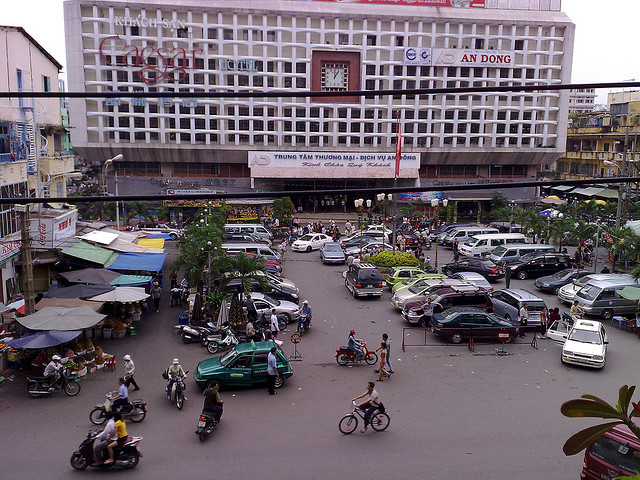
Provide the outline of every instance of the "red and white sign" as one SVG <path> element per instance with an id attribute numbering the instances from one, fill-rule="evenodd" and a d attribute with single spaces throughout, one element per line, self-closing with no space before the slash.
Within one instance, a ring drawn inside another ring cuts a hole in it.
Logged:
<path id="1" fill-rule="evenodd" d="M 0 265 L 20 253 L 21 243 L 20 241 L 16 241 L 12 242 L 4 243 L 0 245 Z"/>
<path id="2" fill-rule="evenodd" d="M 68 238 L 75 236 L 76 232 L 77 214 L 77 210 L 68 210 L 56 217 L 48 216 L 44 216 L 40 218 L 35 217 L 30 219 L 30 226 L 32 241 L 32 248 L 36 249 L 41 248 L 55 248 Z"/>
<path id="3" fill-rule="evenodd" d="M 377 4 L 384 4 L 397 6 L 402 5 L 406 6 L 437 7 L 475 8 L 485 8 L 485 0 L 314 0 L 317 1 L 329 1 L 337 3 Z"/>
<path id="4" fill-rule="evenodd" d="M 498 335 L 497 336 L 499 341 L 503 343 L 508 342 L 512 335 L 508 330 L 504 329 L 502 329 L 498 331 Z"/>

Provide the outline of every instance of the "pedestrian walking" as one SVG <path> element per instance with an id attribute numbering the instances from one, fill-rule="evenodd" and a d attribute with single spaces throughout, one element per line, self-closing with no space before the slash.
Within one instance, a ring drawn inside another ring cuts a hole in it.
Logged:
<path id="1" fill-rule="evenodd" d="M 541 324 L 539 330 L 539 338 L 543 339 L 546 338 L 546 334 L 548 319 L 548 312 L 546 307 L 543 307 L 540 314 L 540 320 Z"/>
<path id="2" fill-rule="evenodd" d="M 388 371 L 391 373 L 395 373 L 393 368 L 390 362 L 390 344 L 391 342 L 387 333 L 383 333 L 382 335 L 382 339 L 386 346 L 386 348 L 387 358 L 386 363 L 388 367 Z"/>
<path id="3" fill-rule="evenodd" d="M 520 324 L 519 333 L 519 337 L 525 337 L 526 335 L 523 327 L 526 327 L 528 323 L 528 306 L 526 303 L 520 308 L 519 313 L 519 318 Z"/>
<path id="4" fill-rule="evenodd" d="M 435 306 L 440 304 L 432 302 L 431 298 L 429 296 L 426 302 L 423 307 L 423 318 L 419 326 L 426 328 L 430 327 L 432 322 Z"/>
<path id="5" fill-rule="evenodd" d="M 276 347 L 272 347 L 268 356 L 268 364 L 267 368 L 268 382 L 268 391 L 269 395 L 276 395 L 275 388 L 275 383 L 278 376 L 279 378 L 279 374 L 277 370 L 277 364 Z"/>
<path id="6" fill-rule="evenodd" d="M 388 356 L 388 352 L 386 346 L 386 342 L 382 341 L 379 348 L 375 351 L 379 353 L 379 368 L 377 369 L 378 375 L 377 381 L 383 381 L 384 377 L 390 378 L 390 373 L 385 368 L 387 362 Z"/>
<path id="7" fill-rule="evenodd" d="M 125 381 L 125 385 L 128 389 L 131 383 L 133 385 L 135 390 L 140 390 L 140 389 L 136 382 L 134 378 L 135 369 L 135 365 L 130 355 L 126 354 L 123 358 L 125 361 L 124 367 L 125 373 L 124 377 Z"/>
<path id="8" fill-rule="evenodd" d="M 278 338 L 280 332 L 278 324 L 278 319 L 276 311 L 276 309 L 274 308 L 271 315 L 270 322 L 270 329 L 274 338 Z"/>
<path id="9" fill-rule="evenodd" d="M 156 312 L 159 312 L 159 307 L 162 290 L 158 282 L 154 282 L 153 286 L 150 293 L 151 293 L 151 298 L 153 299 L 154 307 Z"/>
<path id="10" fill-rule="evenodd" d="M 510 288 L 511 274 L 511 267 L 510 269 L 509 265 L 505 265 L 505 284 L 507 289 Z"/>
<path id="11" fill-rule="evenodd" d="M 174 270 L 171 274 L 170 279 L 170 289 L 173 289 L 177 287 L 178 283 L 178 276 L 177 271 Z"/>

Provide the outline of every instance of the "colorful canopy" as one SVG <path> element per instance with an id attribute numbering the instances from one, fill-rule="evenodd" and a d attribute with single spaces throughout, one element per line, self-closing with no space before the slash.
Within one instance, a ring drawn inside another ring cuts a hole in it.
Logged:
<path id="1" fill-rule="evenodd" d="M 156 239 L 171 240 L 172 238 L 170 234 L 166 233 L 156 233 L 152 234 L 145 234 L 144 239 Z"/>
<path id="2" fill-rule="evenodd" d="M 76 284 L 69 287 L 50 287 L 47 292 L 47 296 L 53 298 L 65 298 L 69 299 L 78 298 L 86 298 L 108 292 L 114 289 L 115 287 L 108 285 L 90 285 Z"/>
<path id="3" fill-rule="evenodd" d="M 122 271 L 139 271 L 158 272 L 162 271 L 163 265 L 167 255 L 166 253 L 159 254 L 151 253 L 120 253 L 113 261 L 107 268 L 111 270 Z"/>
<path id="4" fill-rule="evenodd" d="M 17 318 L 18 322 L 30 330 L 56 330 L 61 331 L 80 330 L 94 326 L 106 317 L 106 315 L 96 313 L 93 309 L 87 306 L 69 308 L 63 307 L 46 307 L 31 315 Z"/>
<path id="5" fill-rule="evenodd" d="M 72 340 L 81 334 L 82 330 L 72 330 L 68 331 L 43 331 L 9 341 L 9 346 L 18 349 L 39 349 L 51 347 L 66 343 Z"/>
<path id="6" fill-rule="evenodd" d="M 78 298 L 55 298 L 43 297 L 35 306 L 36 312 L 46 307 L 71 307 L 88 306 L 97 312 L 102 305 L 102 303 L 95 302 L 91 302 Z"/>
<path id="7" fill-rule="evenodd" d="M 112 262 L 117 254 L 110 250 L 93 245 L 85 241 L 81 241 L 73 246 L 62 250 L 61 253 L 65 255 L 104 266 Z"/>
<path id="8" fill-rule="evenodd" d="M 153 238 L 146 237 L 138 239 L 137 244 L 148 248 L 160 249 L 164 248 L 164 239 L 162 238 Z"/>
<path id="9" fill-rule="evenodd" d="M 122 274 L 110 282 L 111 285 L 116 286 L 144 286 L 148 284 L 152 281 L 153 277 L 151 276 L 132 275 Z"/>
<path id="10" fill-rule="evenodd" d="M 106 302 L 130 303 L 139 302 L 151 296 L 144 291 L 144 288 L 136 287 L 115 287 L 112 291 L 101 294 L 88 299 L 89 301 Z"/>
<path id="11" fill-rule="evenodd" d="M 86 268 L 84 269 L 61 273 L 61 276 L 71 283 L 98 284 L 107 284 L 119 277 L 118 273 L 102 268 Z"/>

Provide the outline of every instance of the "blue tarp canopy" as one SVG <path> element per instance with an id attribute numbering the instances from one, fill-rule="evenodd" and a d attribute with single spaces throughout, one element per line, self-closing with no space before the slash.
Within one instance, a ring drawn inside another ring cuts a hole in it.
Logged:
<path id="1" fill-rule="evenodd" d="M 82 332 L 81 330 L 61 331 L 55 331 L 43 331 L 35 333 L 16 339 L 10 341 L 8 346 L 18 349 L 41 349 L 55 346 L 69 342 L 79 336 Z"/>
<path id="2" fill-rule="evenodd" d="M 152 276 L 147 276 L 131 275 L 123 274 L 110 282 L 111 285 L 116 286 L 144 286 L 149 285 L 153 278 Z"/>
<path id="3" fill-rule="evenodd" d="M 144 236 L 143 238 L 148 239 L 159 239 L 170 240 L 172 239 L 171 235 L 170 235 L 166 233 L 156 233 L 154 234 L 149 234 Z"/>
<path id="4" fill-rule="evenodd" d="M 149 253 L 128 253 L 120 253 L 111 264 L 106 267 L 110 270 L 123 271 L 139 271 L 158 272 L 162 271 L 163 265 L 167 255 L 166 253 L 159 254 Z"/>

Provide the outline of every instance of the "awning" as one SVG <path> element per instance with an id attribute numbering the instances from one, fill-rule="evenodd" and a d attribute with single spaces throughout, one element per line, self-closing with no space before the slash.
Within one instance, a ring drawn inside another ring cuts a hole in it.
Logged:
<path id="1" fill-rule="evenodd" d="M 165 253 L 160 254 L 142 253 L 120 253 L 113 261 L 107 268 L 111 270 L 122 271 L 138 271 L 159 272 L 162 270 L 167 254 Z"/>
<path id="2" fill-rule="evenodd" d="M 8 311 L 14 310 L 22 314 L 26 313 L 25 312 L 25 303 L 24 299 L 20 299 L 20 300 L 15 301 L 5 306 L 3 305 L 4 308 L 0 311 L 0 315 L 2 313 L 10 312 Z"/>
<path id="3" fill-rule="evenodd" d="M 145 292 L 144 288 L 136 287 L 115 287 L 114 290 L 96 296 L 89 299 L 90 301 L 103 302 L 133 303 L 147 299 L 150 295 Z"/>
<path id="4" fill-rule="evenodd" d="M 112 262 L 114 258 L 117 254 L 110 250 L 93 245 L 85 241 L 81 241 L 73 246 L 62 250 L 62 254 L 104 266 Z"/>
<path id="5" fill-rule="evenodd" d="M 615 199 L 615 200 L 619 199 L 619 193 L 617 190 L 608 188 L 604 188 L 599 192 L 595 194 L 595 196 L 607 199 Z"/>
<path id="6" fill-rule="evenodd" d="M 86 298 L 112 291 L 115 287 L 108 285 L 92 285 L 76 284 L 69 287 L 50 287 L 46 295 L 51 298 L 65 298 L 69 299 L 76 298 Z"/>
<path id="7" fill-rule="evenodd" d="M 104 247 L 111 250 L 122 253 L 164 253 L 163 249 L 148 248 L 148 247 L 134 243 L 118 238 L 111 243 Z"/>
<path id="8" fill-rule="evenodd" d="M 46 307 L 65 307 L 70 308 L 83 306 L 87 306 L 91 308 L 96 312 L 102 305 L 102 303 L 92 302 L 87 301 L 79 298 L 55 298 L 43 297 L 35 306 L 35 310 L 37 311 L 41 310 Z"/>
<path id="9" fill-rule="evenodd" d="M 144 247 L 158 249 L 163 249 L 164 247 L 164 241 L 166 241 L 162 238 L 152 238 L 144 237 L 146 238 L 142 238 L 138 239 L 137 244 Z"/>
<path id="10" fill-rule="evenodd" d="M 558 185 L 559 186 L 554 186 L 550 189 L 564 192 L 566 192 L 576 187 L 572 186 Z"/>
<path id="11" fill-rule="evenodd" d="M 118 277 L 118 274 L 110 270 L 102 268 L 103 269 L 93 268 L 84 269 L 67 272 L 62 272 L 60 275 L 71 283 L 96 284 L 107 284 Z"/>
<path id="12" fill-rule="evenodd" d="M 80 330 L 73 330 L 69 331 L 43 331 L 9 341 L 9 346 L 18 349 L 41 349 L 55 346 L 69 342 L 74 339 L 83 332 Z"/>
<path id="13" fill-rule="evenodd" d="M 170 240 L 172 239 L 171 235 L 170 235 L 166 233 L 156 233 L 152 234 L 148 234 L 144 236 L 144 239 L 157 239 Z"/>
<path id="14" fill-rule="evenodd" d="M 46 307 L 31 315 L 15 319 L 22 325 L 31 330 L 59 330 L 64 331 L 85 329 L 94 326 L 106 317 L 106 315 L 98 314 L 91 308 L 86 306 L 72 308 L 60 307 Z"/>
<path id="15" fill-rule="evenodd" d="M 589 197 L 593 196 L 599 192 L 604 189 L 597 187 L 587 187 L 585 188 L 577 188 L 570 193 L 573 194 L 571 195 L 576 194 Z"/>
<path id="16" fill-rule="evenodd" d="M 118 238 L 118 234 L 114 233 L 99 231 L 92 231 L 78 238 L 86 241 L 98 243 L 104 245 L 108 245 L 116 239 Z"/>
<path id="17" fill-rule="evenodd" d="M 149 276 L 131 275 L 124 274 L 119 276 L 110 282 L 111 285 L 116 286 L 144 286 L 148 284 L 152 281 L 153 277 Z"/>
<path id="18" fill-rule="evenodd" d="M 627 286 L 618 291 L 618 295 L 629 300 L 636 301 L 640 300 L 640 287 L 632 286 Z"/>

